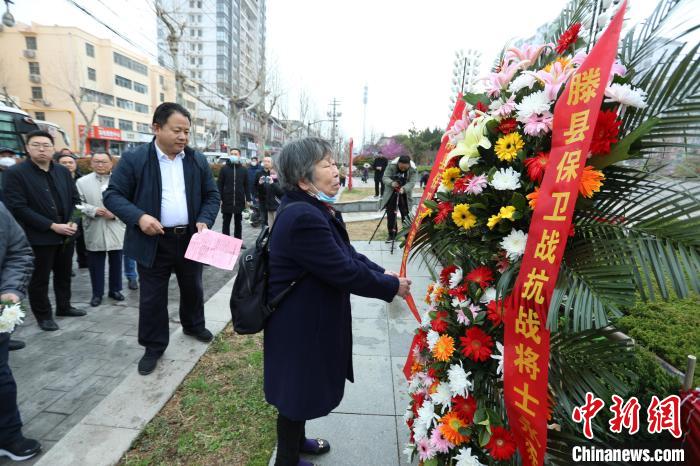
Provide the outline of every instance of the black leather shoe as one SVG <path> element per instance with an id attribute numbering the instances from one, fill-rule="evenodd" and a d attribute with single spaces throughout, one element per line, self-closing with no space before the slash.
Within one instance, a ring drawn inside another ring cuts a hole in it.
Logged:
<path id="1" fill-rule="evenodd" d="M 243 243 L 241 246 L 241 250 L 247 249 L 247 245 L 246 247 Z"/>
<path id="2" fill-rule="evenodd" d="M 10 339 L 8 345 L 8 350 L 10 351 L 14 351 L 22 349 L 26 347 L 26 343 L 24 341 L 18 340 Z"/>
<path id="3" fill-rule="evenodd" d="M 52 319 L 48 319 L 46 320 L 40 320 L 38 321 L 38 325 L 42 330 L 47 331 L 54 331 L 59 330 L 59 327 L 56 322 Z"/>
<path id="4" fill-rule="evenodd" d="M 125 298 L 123 294 L 121 292 L 117 291 L 118 292 L 112 292 L 108 293 L 108 296 L 113 299 L 117 301 L 121 301 L 125 300 Z"/>
<path id="5" fill-rule="evenodd" d="M 92 307 L 96 307 L 100 305 L 102 301 L 102 297 L 97 296 L 93 296 L 90 302 L 90 304 Z"/>
<path id="6" fill-rule="evenodd" d="M 183 333 L 186 335 L 191 336 L 202 342 L 207 343 L 211 342 L 213 339 L 213 335 L 209 330 L 205 328 L 199 331 L 194 332 L 183 329 Z"/>
<path id="7" fill-rule="evenodd" d="M 71 307 L 66 310 L 56 311 L 56 316 L 67 317 L 75 317 L 84 316 L 87 314 L 86 311 L 71 306 Z"/>
<path id="8" fill-rule="evenodd" d="M 128 288 L 131 290 L 137 290 L 138 288 L 138 283 L 136 279 L 128 279 Z"/>
<path id="9" fill-rule="evenodd" d="M 157 355 L 146 353 L 141 359 L 138 364 L 138 373 L 141 375 L 147 375 L 151 373 L 156 369 L 157 363 L 161 356 L 162 355 Z"/>
<path id="10" fill-rule="evenodd" d="M 36 455 L 41 449 L 41 444 L 37 441 L 33 439 L 28 439 L 21 436 L 12 442 L 0 446 L 0 457 L 5 456 L 9 457 L 12 461 L 22 461 L 30 458 Z"/>

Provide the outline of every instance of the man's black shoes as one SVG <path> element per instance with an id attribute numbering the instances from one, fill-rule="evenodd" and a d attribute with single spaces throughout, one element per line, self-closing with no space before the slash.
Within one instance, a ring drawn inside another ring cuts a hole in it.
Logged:
<path id="1" fill-rule="evenodd" d="M 93 296 L 90 302 L 90 306 L 95 307 L 99 306 L 102 302 L 102 297 L 97 296 Z"/>
<path id="2" fill-rule="evenodd" d="M 145 376 L 151 373 L 156 369 L 157 363 L 161 356 L 161 355 L 146 352 L 139 362 L 138 365 L 138 373 Z"/>
<path id="3" fill-rule="evenodd" d="M 117 301 L 121 301 L 125 300 L 125 298 L 123 294 L 121 292 L 117 291 L 115 292 L 109 292 L 108 295 L 111 298 Z"/>
<path id="4" fill-rule="evenodd" d="M 0 446 L 0 457 L 5 456 L 9 457 L 12 461 L 22 461 L 30 458 L 36 455 L 41 450 L 41 446 L 39 442 L 33 439 L 28 439 L 21 436 L 14 441 L 4 445 Z"/>
<path id="5" fill-rule="evenodd" d="M 22 349 L 26 347 L 26 343 L 24 341 L 18 340 L 10 339 L 8 345 L 8 351 L 14 351 Z"/>
<path id="6" fill-rule="evenodd" d="M 136 279 L 131 278 L 129 279 L 128 280 L 128 288 L 131 290 L 137 290 L 138 288 L 138 283 Z"/>
<path id="7" fill-rule="evenodd" d="M 52 319 L 49 319 L 45 320 L 38 320 L 38 325 L 42 330 L 47 331 L 54 331 L 59 330 L 59 327 L 56 322 Z"/>
<path id="8" fill-rule="evenodd" d="M 213 340 L 213 336 L 211 332 L 205 328 L 199 331 L 188 331 L 183 328 L 183 333 L 186 335 L 191 336 L 202 342 L 207 343 L 211 342 Z"/>
<path id="9" fill-rule="evenodd" d="M 87 314 L 86 311 L 76 308 L 72 306 L 65 310 L 57 310 L 56 312 L 56 316 L 67 317 L 75 317 L 84 316 Z"/>

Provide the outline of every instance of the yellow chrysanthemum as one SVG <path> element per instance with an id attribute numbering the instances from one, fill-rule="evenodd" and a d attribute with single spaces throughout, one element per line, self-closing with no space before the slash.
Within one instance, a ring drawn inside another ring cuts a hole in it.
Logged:
<path id="1" fill-rule="evenodd" d="M 461 173 L 460 169 L 456 167 L 446 169 L 443 173 L 442 178 L 442 183 L 446 189 L 451 190 L 454 188 L 454 182 L 460 177 Z"/>
<path id="2" fill-rule="evenodd" d="M 591 198 L 593 194 L 599 191 L 602 185 L 602 182 L 605 178 L 602 172 L 593 168 L 592 166 L 585 166 L 581 178 L 579 186 L 579 193 L 586 198 Z"/>
<path id="3" fill-rule="evenodd" d="M 433 348 L 433 355 L 438 361 L 447 362 L 451 357 L 454 352 L 454 340 L 451 336 L 447 335 L 441 335 L 438 339 L 436 343 Z"/>
<path id="4" fill-rule="evenodd" d="M 501 137 L 496 141 L 495 152 L 498 158 L 503 161 L 509 162 L 515 159 L 519 150 L 521 150 L 524 146 L 524 142 L 518 132 L 512 132 Z"/>
<path id="5" fill-rule="evenodd" d="M 457 226 L 463 228 L 467 230 L 471 228 L 476 225 L 477 217 L 469 211 L 469 204 L 459 204 L 454 207 L 452 215 L 452 219 Z"/>
<path id="6" fill-rule="evenodd" d="M 489 229 L 493 229 L 499 222 L 501 219 L 500 215 L 497 214 L 490 217 L 487 222 L 487 225 Z"/>
<path id="7" fill-rule="evenodd" d="M 420 213 L 419 218 L 421 220 L 422 220 L 426 217 L 430 216 L 433 212 L 432 209 L 428 208 L 426 208 Z"/>
<path id="8" fill-rule="evenodd" d="M 553 65 L 555 63 L 559 62 L 562 66 L 564 69 L 568 67 L 571 62 L 570 58 L 560 56 L 554 61 L 547 64 L 543 69 L 544 71 L 549 72 L 550 72 Z"/>
<path id="9" fill-rule="evenodd" d="M 440 419 L 439 429 L 445 439 L 451 443 L 457 446 L 470 440 L 470 437 L 462 434 L 459 431 L 460 428 L 465 428 L 468 426 L 466 420 L 452 411 L 450 411 Z"/>
<path id="10" fill-rule="evenodd" d="M 517 209 L 513 206 L 504 206 L 506 207 L 501 207 L 501 208 L 498 215 L 502 218 L 501 219 L 513 220 L 513 215 Z"/>

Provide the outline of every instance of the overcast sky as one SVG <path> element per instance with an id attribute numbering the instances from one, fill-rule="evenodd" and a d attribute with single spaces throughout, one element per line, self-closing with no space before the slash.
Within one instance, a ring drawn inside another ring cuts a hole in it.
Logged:
<path id="1" fill-rule="evenodd" d="M 325 119 L 331 98 L 340 99 L 342 116 L 340 122 L 341 131 L 358 143 L 362 140 L 363 86 L 368 84 L 367 136 L 405 132 L 411 127 L 444 127 L 448 120 L 452 70 L 456 50 L 474 48 L 482 51 L 484 72 L 508 39 L 531 36 L 539 25 L 555 19 L 566 0 L 502 0 L 496 1 L 450 0 L 351 0 L 267 0 L 267 48 L 270 67 L 278 76 L 285 91 L 282 104 L 288 116 L 297 117 L 300 90 L 307 94 L 315 111 L 314 119 Z M 155 21 L 148 5 L 154 0 L 75 0 L 95 15 L 138 44 L 137 52 L 148 54 L 155 60 Z M 66 0 L 16 0 L 11 9 L 18 21 L 78 26 L 96 35 L 115 39 L 113 34 Z M 655 4 L 655 0 L 630 0 L 632 22 L 645 17 Z"/>

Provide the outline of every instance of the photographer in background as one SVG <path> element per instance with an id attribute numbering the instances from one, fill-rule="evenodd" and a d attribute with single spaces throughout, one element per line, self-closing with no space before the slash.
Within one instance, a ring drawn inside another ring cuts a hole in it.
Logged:
<path id="1" fill-rule="evenodd" d="M 386 242 L 389 243 L 395 240 L 398 231 L 396 210 L 399 210 L 403 223 L 407 221 L 408 215 L 412 207 L 412 193 L 417 177 L 415 166 L 408 155 L 402 155 L 389 163 L 384 173 L 382 180 L 383 185 L 385 188 L 380 204 L 383 208 L 387 209 L 387 222 L 389 235 Z"/>

